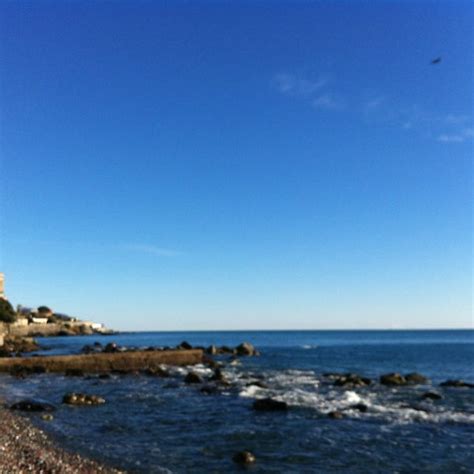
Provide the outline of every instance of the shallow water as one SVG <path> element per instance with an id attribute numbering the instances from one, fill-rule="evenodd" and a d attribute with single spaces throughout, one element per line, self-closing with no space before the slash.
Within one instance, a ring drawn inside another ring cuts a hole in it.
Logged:
<path id="1" fill-rule="evenodd" d="M 344 470 L 352 472 L 471 472 L 474 464 L 474 389 L 438 387 L 441 381 L 452 378 L 474 382 L 474 331 L 287 331 L 282 332 L 220 332 L 123 334 L 119 336 L 54 338 L 44 339 L 42 343 L 51 346 L 49 353 L 78 352 L 85 343 L 115 341 L 121 345 L 144 347 L 152 345 L 173 346 L 185 340 L 194 345 L 216 344 L 234 346 L 245 340 L 254 344 L 262 353 L 261 357 L 239 359 L 240 365 L 225 365 L 224 374 L 233 384 L 216 394 L 204 395 L 197 386 L 185 385 L 182 380 L 187 369 L 172 369 L 172 377 L 166 379 L 143 376 L 113 376 L 109 379 L 67 377 L 45 374 L 18 380 L 5 375 L 2 380 L 9 384 L 11 401 L 29 395 L 57 403 L 59 408 L 52 423 L 34 419 L 69 447 L 134 472 L 239 472 L 231 458 L 235 451 L 249 449 L 257 455 L 257 463 L 249 469 L 253 472 L 326 472 Z M 323 372 L 355 372 L 377 380 L 381 374 L 393 371 L 422 373 L 430 378 L 428 385 L 391 388 L 379 385 L 349 390 L 334 386 Z M 61 406 L 60 401 L 64 392 L 73 390 L 102 395 L 108 400 L 104 406 L 82 408 Z M 250 408 L 254 399 L 269 396 L 286 401 L 290 406 L 288 413 L 257 413 Z M 424 401 L 419 396 L 428 390 L 435 390 L 444 396 L 440 401 Z M 328 419 L 327 412 L 341 409 L 346 416 L 341 420 Z M 349 407 L 362 402 L 369 407 L 365 414 Z M 195 368 L 204 378 L 212 373 L 207 367 L 201 366 Z M 251 381 L 263 380 L 268 389 L 248 385 Z"/>

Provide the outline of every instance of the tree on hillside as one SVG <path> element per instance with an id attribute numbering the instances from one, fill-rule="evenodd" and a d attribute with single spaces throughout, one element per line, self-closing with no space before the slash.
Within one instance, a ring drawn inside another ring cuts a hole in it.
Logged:
<path id="1" fill-rule="evenodd" d="M 14 310 L 12 306 L 9 301 L 0 298 L 0 322 L 11 323 L 15 322 L 16 320 L 16 315 Z"/>

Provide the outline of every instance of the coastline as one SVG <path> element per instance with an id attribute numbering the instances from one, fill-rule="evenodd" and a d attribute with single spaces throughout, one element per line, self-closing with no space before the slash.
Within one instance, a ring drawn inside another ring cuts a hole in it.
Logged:
<path id="1" fill-rule="evenodd" d="M 41 473 L 76 473 L 91 474 L 96 473 L 117 474 L 123 472 L 62 448 L 42 430 L 38 428 L 26 417 L 12 412 L 2 403 L 0 407 L 0 454 L 0 474 L 8 474 L 24 472 Z"/>

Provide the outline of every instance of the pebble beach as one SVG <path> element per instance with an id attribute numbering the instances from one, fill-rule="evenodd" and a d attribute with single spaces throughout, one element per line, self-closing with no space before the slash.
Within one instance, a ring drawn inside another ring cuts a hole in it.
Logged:
<path id="1" fill-rule="evenodd" d="M 60 448 L 41 430 L 32 425 L 30 421 L 22 416 L 12 412 L 4 406 L 0 406 L 0 474 L 27 473 L 41 473 L 45 474 L 64 473 L 116 473 L 123 472 L 105 466 L 77 454 L 66 451 Z"/>

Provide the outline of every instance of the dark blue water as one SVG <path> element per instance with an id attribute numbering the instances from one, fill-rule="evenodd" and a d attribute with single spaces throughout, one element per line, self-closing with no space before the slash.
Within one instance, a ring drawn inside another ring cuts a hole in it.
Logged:
<path id="1" fill-rule="evenodd" d="M 232 384 L 215 394 L 204 395 L 198 386 L 184 385 L 183 378 L 188 369 L 172 369 L 172 377 L 165 379 L 140 375 L 114 376 L 110 379 L 66 377 L 44 374 L 20 380 L 4 376 L 12 401 L 27 394 L 59 403 L 54 422 L 35 421 L 71 448 L 133 472 L 237 472 L 242 469 L 232 463 L 232 456 L 237 450 L 248 449 L 255 453 L 258 462 L 248 470 L 252 472 L 289 473 L 351 471 L 356 472 L 474 472 L 474 388 L 439 388 L 440 381 L 454 378 L 474 382 L 474 331 L 298 331 L 268 332 L 249 332 L 141 333 L 102 337 L 45 338 L 40 342 L 50 347 L 49 353 L 75 353 L 86 343 L 114 341 L 125 346 L 174 346 L 184 340 L 194 345 L 235 345 L 248 340 L 262 352 L 260 357 L 239 359 L 240 365 L 231 365 L 225 357 L 224 373 Z M 417 371 L 430 378 L 427 385 L 391 388 L 376 383 L 368 387 L 351 389 L 335 387 L 323 372 L 355 372 L 377 380 L 381 374 L 394 371 L 405 373 Z M 103 395 L 108 402 L 100 407 L 74 408 L 60 405 L 62 394 L 72 390 Z M 291 406 L 287 413 L 257 413 L 251 409 L 253 399 L 269 396 L 285 401 Z M 435 390 L 444 397 L 438 401 L 424 401 L 419 396 L 428 390 Z M 341 420 L 328 419 L 327 412 L 340 409 L 346 416 Z M 349 407 L 362 402 L 369 407 L 365 414 Z M 254 380 L 263 380 L 268 389 L 247 385 Z M 196 369 L 204 377 L 211 375 L 211 370 L 203 366 Z"/>

